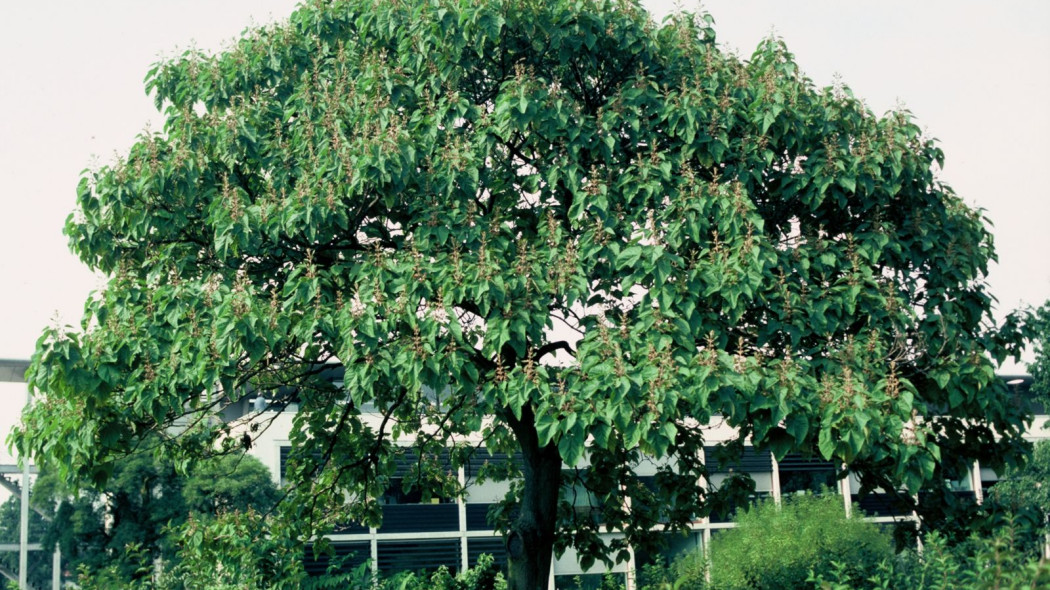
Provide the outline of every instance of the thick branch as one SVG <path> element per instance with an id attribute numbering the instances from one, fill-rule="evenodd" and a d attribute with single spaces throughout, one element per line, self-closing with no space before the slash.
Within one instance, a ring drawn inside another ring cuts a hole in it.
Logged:
<path id="1" fill-rule="evenodd" d="M 575 352 L 565 340 L 548 343 L 537 349 L 533 357 L 533 361 L 537 361 L 546 355 L 554 352 L 558 350 L 562 350 L 566 352 L 571 356 L 575 356 Z"/>

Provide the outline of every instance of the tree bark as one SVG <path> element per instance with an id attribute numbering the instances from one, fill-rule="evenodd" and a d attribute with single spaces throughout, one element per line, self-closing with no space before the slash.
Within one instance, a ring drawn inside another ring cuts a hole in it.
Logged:
<path id="1" fill-rule="evenodd" d="M 561 456 L 555 443 L 539 447 L 532 408 L 524 407 L 520 421 L 511 416 L 509 422 L 516 436 L 523 454 L 523 489 L 520 500 L 519 512 L 505 540 L 508 558 L 508 586 L 510 590 L 542 590 L 547 588 L 552 559 L 561 482 Z"/>

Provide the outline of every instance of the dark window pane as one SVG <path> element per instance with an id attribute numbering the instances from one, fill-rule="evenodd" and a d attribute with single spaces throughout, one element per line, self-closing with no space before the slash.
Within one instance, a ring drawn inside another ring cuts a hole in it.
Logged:
<path id="1" fill-rule="evenodd" d="M 421 532 L 452 531 L 459 531 L 459 521 L 458 508 L 456 504 L 393 504 L 382 506 L 383 520 L 379 533 Z"/>
<path id="2" fill-rule="evenodd" d="M 516 464 L 519 470 L 522 468 L 524 460 L 521 452 L 516 452 L 512 455 L 503 453 L 491 454 L 483 447 L 475 450 L 464 467 L 465 474 L 467 478 L 476 477 L 482 468 L 486 463 L 494 467 L 503 467 L 506 463 L 511 461 Z"/>
<path id="3" fill-rule="evenodd" d="M 401 571 L 418 571 L 431 572 L 437 569 L 442 565 L 448 567 L 451 572 L 457 572 L 461 564 L 460 539 L 442 539 L 441 540 L 395 541 L 379 542 L 377 547 L 378 551 L 378 566 L 381 572 L 386 573 Z"/>
<path id="4" fill-rule="evenodd" d="M 772 471 L 771 453 L 767 450 L 760 451 L 751 446 L 745 446 L 739 459 L 735 461 L 720 461 L 718 446 L 705 446 L 705 459 L 709 472 L 716 473 L 736 472 L 757 473 L 768 473 Z"/>
<path id="5" fill-rule="evenodd" d="M 488 510 L 495 504 L 487 503 L 466 503 L 466 526 L 468 531 L 489 530 L 493 530 L 492 525 L 488 521 Z"/>
<path id="6" fill-rule="evenodd" d="M 836 471 L 835 466 L 832 462 L 821 459 L 789 454 L 778 463 L 781 493 L 786 495 L 803 491 L 807 492 L 820 493 L 828 489 L 835 490 L 837 481 L 835 475 Z"/>
<path id="7" fill-rule="evenodd" d="M 471 567 L 477 564 L 478 559 L 481 554 L 487 554 L 493 556 L 495 563 L 501 568 L 505 569 L 507 562 L 507 558 L 504 540 L 500 537 L 494 537 L 492 538 L 472 538 L 468 539 L 468 562 Z"/>
<path id="8" fill-rule="evenodd" d="M 728 512 L 718 513 L 713 511 L 710 515 L 710 522 L 715 523 L 720 523 L 731 522 L 737 511 L 743 507 L 735 503 L 730 505 Z M 754 505 L 764 499 L 769 498 L 771 494 L 767 492 L 757 492 L 748 497 L 747 507 Z"/>
<path id="9" fill-rule="evenodd" d="M 860 507 L 866 516 L 904 516 L 911 513 L 910 507 L 895 495 L 884 493 L 872 493 L 857 497 L 854 495 L 854 500 Z"/>
<path id="10" fill-rule="evenodd" d="M 347 572 L 364 563 L 370 559 L 370 544 L 366 542 L 359 542 L 343 543 L 333 542 L 331 545 L 335 556 L 323 555 L 315 557 L 312 548 L 307 548 L 304 564 L 307 573 L 312 576 L 318 576 L 326 573 L 330 565 L 336 565 L 337 571 Z"/>

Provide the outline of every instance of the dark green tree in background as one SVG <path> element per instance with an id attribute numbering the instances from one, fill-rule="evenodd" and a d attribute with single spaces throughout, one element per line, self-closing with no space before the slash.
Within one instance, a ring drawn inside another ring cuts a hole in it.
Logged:
<path id="1" fill-rule="evenodd" d="M 18 544 L 20 539 L 20 498 L 12 494 L 0 506 L 0 544 Z M 51 551 L 31 551 L 28 555 L 28 572 L 27 581 L 32 588 L 48 588 L 51 582 L 52 556 Z M 5 589 L 10 584 L 17 584 L 19 568 L 19 555 L 17 551 L 0 552 L 0 581 Z M 30 511 L 29 518 L 29 543 L 40 543 L 50 525 L 36 511 Z"/>
<path id="2" fill-rule="evenodd" d="M 102 488 L 69 492 L 55 475 L 42 475 L 34 489 L 33 504 L 46 511 L 53 511 L 54 516 L 42 534 L 44 547 L 58 546 L 62 552 L 64 569 L 92 576 L 103 570 L 116 582 L 126 583 L 152 575 L 156 561 L 166 562 L 169 568 L 176 555 L 178 536 L 171 533 L 192 515 L 199 517 L 213 516 L 223 511 L 270 510 L 276 503 L 279 495 L 267 468 L 252 457 L 230 455 L 197 464 L 189 475 L 179 475 L 170 461 L 161 460 L 148 453 L 138 453 L 118 461 L 111 476 Z"/>
<path id="3" fill-rule="evenodd" d="M 1032 331 L 1032 344 L 1034 356 L 1034 361 L 1027 366 L 1034 380 L 1031 390 L 1037 400 L 1046 408 L 1050 408 L 1050 300 L 1032 313 L 1031 317 Z"/>
<path id="4" fill-rule="evenodd" d="M 1041 550 L 1044 543 L 1050 542 L 1050 515 L 1050 441 L 1041 441 L 1035 445 L 1034 452 L 1024 467 L 1009 469 L 990 491 L 989 498 L 992 507 L 1006 511 L 1027 531 L 1034 533 L 1031 545 L 1035 546 L 1037 551 Z"/>
<path id="5" fill-rule="evenodd" d="M 167 118 L 162 132 L 144 134 L 122 160 L 84 175 L 66 231 L 73 251 L 110 282 L 89 300 L 82 326 L 47 331 L 28 376 L 40 395 L 14 439 L 19 448 L 74 479 L 104 482 L 127 444 L 190 415 L 193 426 L 171 444 L 181 453 L 251 444 L 208 417 L 249 391 L 267 395 L 276 410 L 295 400 L 289 498 L 281 514 L 305 538 L 348 520 L 375 523 L 394 469 L 395 441 L 410 435 L 422 452 L 410 479 L 430 494 L 456 494 L 456 473 L 429 460 L 470 433 L 480 433 L 489 451 L 521 451 L 524 465 L 504 522 L 511 588 L 539 588 L 547 579 L 553 551 L 574 545 L 586 559 L 625 559 L 629 546 L 650 547 L 656 522 L 676 529 L 709 510 L 714 498 L 699 486 L 706 423 L 717 413 L 744 438 L 777 454 L 803 451 L 844 463 L 868 487 L 920 489 L 959 476 L 972 459 L 999 468 L 1023 456 L 1026 413 L 1012 404 L 994 368 L 1020 346 L 1016 332 L 995 327 L 984 279 L 995 252 L 984 219 L 935 177 L 945 155 L 904 110 L 876 116 L 845 87 L 816 89 L 778 38 L 763 41 L 748 61 L 718 50 L 709 16 L 680 14 L 660 26 L 634 1 L 321 0 L 304 4 L 283 24 L 246 31 L 234 47 L 213 56 L 191 51 L 150 70 L 146 86 Z M 595 506 L 586 517 L 560 499 L 562 484 L 585 485 Z M 653 486 L 638 478 L 631 467 L 648 456 L 662 465 Z M 339 388 L 321 373 L 334 362 L 346 368 Z M 597 522 L 625 536 L 603 542 Z M 569 482 L 561 471 L 585 463 Z M 452 453 L 459 466 L 472 450 Z"/>

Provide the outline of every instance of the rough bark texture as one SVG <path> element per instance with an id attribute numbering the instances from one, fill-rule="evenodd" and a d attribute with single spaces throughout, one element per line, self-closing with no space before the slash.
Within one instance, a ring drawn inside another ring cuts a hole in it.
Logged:
<path id="1" fill-rule="evenodd" d="M 520 420 L 512 420 L 511 425 L 518 439 L 523 455 L 523 489 L 520 501 L 519 513 L 506 538 L 508 561 L 509 587 L 513 590 L 536 590 L 546 588 L 551 566 L 561 480 L 561 457 L 555 444 L 539 447 L 531 408 L 524 408 Z"/>

